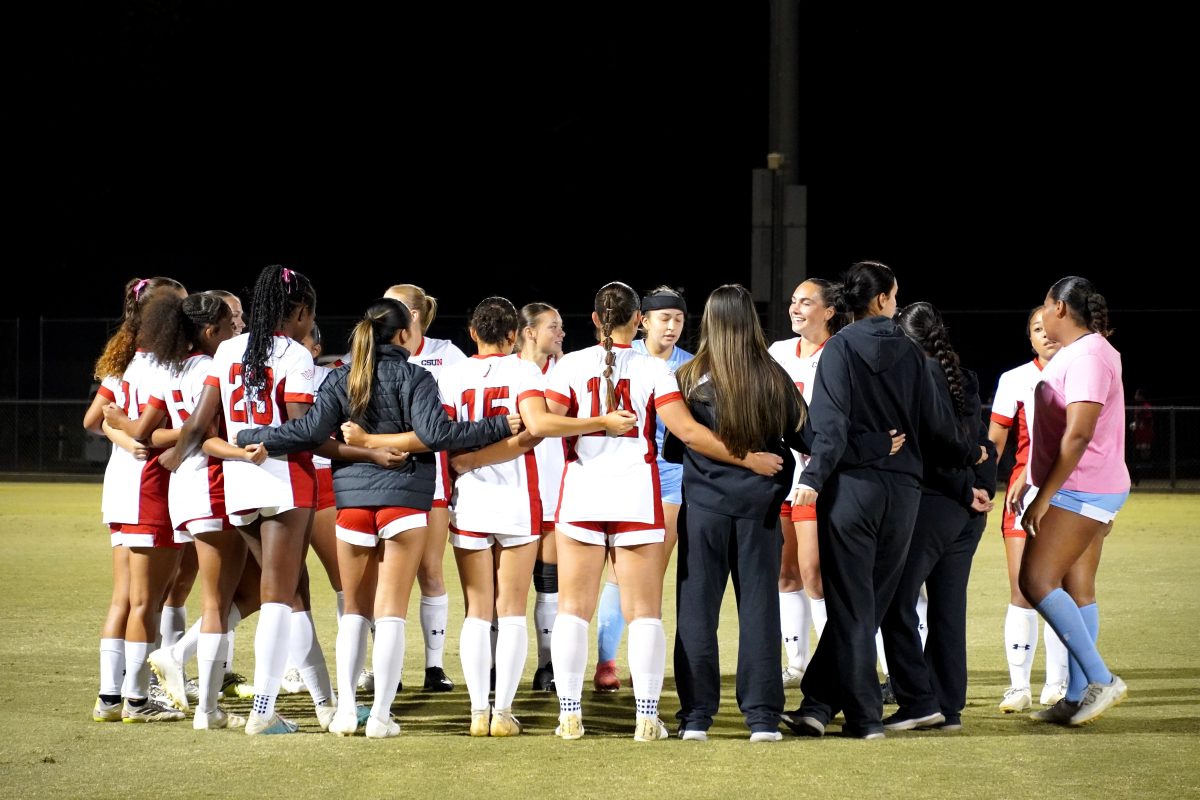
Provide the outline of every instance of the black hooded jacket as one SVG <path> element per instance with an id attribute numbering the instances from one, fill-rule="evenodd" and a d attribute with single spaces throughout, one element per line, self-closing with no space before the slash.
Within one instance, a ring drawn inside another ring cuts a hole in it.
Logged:
<path id="1" fill-rule="evenodd" d="M 966 400 L 966 407 L 961 415 L 956 416 L 963 437 L 969 441 L 974 437 L 975 444 L 983 446 L 987 450 L 988 458 L 983 463 L 967 468 L 954 468 L 934 465 L 928 462 L 924 465 L 923 492 L 941 494 L 957 501 L 966 508 L 970 508 L 974 496 L 972 490 L 976 488 L 983 489 L 990 496 L 995 494 L 997 477 L 997 453 L 994 445 L 987 436 L 987 427 L 982 418 L 977 376 L 970 370 L 963 368 L 963 389 Z M 949 385 L 938 361 L 933 358 L 927 358 L 927 365 L 934 377 L 935 384 L 946 398 L 951 398 Z"/>

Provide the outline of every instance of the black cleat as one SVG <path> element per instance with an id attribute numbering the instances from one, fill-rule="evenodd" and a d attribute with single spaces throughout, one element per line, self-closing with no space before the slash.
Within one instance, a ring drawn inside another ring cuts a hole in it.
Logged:
<path id="1" fill-rule="evenodd" d="M 539 666 L 535 672 L 532 685 L 533 690 L 538 691 L 554 692 L 556 689 L 553 666 L 552 662 L 544 666 Z"/>
<path id="2" fill-rule="evenodd" d="M 425 671 L 425 677 L 423 690 L 429 692 L 448 692 L 454 690 L 454 684 L 446 675 L 442 667 L 428 667 Z"/>

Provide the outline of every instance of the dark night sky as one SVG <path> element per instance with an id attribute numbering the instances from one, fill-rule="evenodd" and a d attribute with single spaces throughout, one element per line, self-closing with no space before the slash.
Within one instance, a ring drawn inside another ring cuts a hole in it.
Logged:
<path id="1" fill-rule="evenodd" d="M 685 285 L 698 309 L 709 288 L 727 281 L 749 282 L 750 169 L 763 166 L 767 145 L 768 5 L 650 9 L 597 4 L 479 12 L 460 6 L 392 11 L 382 18 L 297 10 L 293 5 L 189 4 L 178 1 L 80 5 L 73 14 L 32 27 L 30 53 L 18 75 L 21 147 L 16 151 L 19 247 L 15 290 L 0 317 L 115 316 L 122 283 L 134 275 L 169 274 L 195 289 L 248 287 L 263 264 L 283 261 L 307 273 L 318 287 L 320 314 L 355 314 L 390 282 L 417 282 L 458 312 L 492 292 L 584 311 L 599 284 L 619 278 L 642 290 L 664 282 Z M 1149 385 L 1154 396 L 1197 400 L 1193 384 L 1165 378 L 1155 358 L 1191 315 L 1145 311 L 1196 308 L 1194 296 L 1168 288 L 1181 270 L 1186 207 L 1174 197 L 1191 184 L 1183 159 L 1187 111 L 1194 103 L 1179 38 L 1180 19 L 992 17 L 982 10 L 959 16 L 872 15 L 856 8 L 801 11 L 801 152 L 797 178 L 809 186 L 809 273 L 832 277 L 856 258 L 881 258 L 901 276 L 901 302 L 925 299 L 947 309 L 1025 309 L 1066 273 L 1093 277 L 1113 305 L 1129 383 Z M 963 352 L 988 365 L 1021 360 L 1020 315 L 957 316 Z M 1004 340 L 988 341 L 993 319 Z"/>

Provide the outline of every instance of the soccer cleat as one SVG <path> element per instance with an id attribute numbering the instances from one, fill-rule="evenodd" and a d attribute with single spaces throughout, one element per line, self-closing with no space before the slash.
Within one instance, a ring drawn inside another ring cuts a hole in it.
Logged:
<path id="1" fill-rule="evenodd" d="M 322 731 L 329 731 L 331 725 L 337 713 L 337 707 L 332 705 L 321 705 L 314 708 L 318 723 Z M 357 728 L 357 718 L 355 724 Z"/>
<path id="2" fill-rule="evenodd" d="M 901 731 L 925 729 L 938 727 L 946 722 L 945 716 L 940 711 L 918 717 L 911 717 L 904 715 L 900 710 L 883 719 L 883 727 L 885 731 Z"/>
<path id="3" fill-rule="evenodd" d="M 582 738 L 585 732 L 585 729 L 582 722 L 582 715 L 578 712 L 565 712 L 559 714 L 559 723 L 555 730 L 555 735 L 564 740 L 576 740 Z"/>
<path id="4" fill-rule="evenodd" d="M 1045 683 L 1040 696 L 1040 704 L 1044 706 L 1053 706 L 1065 696 L 1067 687 L 1065 683 Z"/>
<path id="5" fill-rule="evenodd" d="M 357 679 L 356 685 L 359 690 L 370 693 L 374 693 L 374 675 L 372 671 L 364 668 L 360 673 Z"/>
<path id="6" fill-rule="evenodd" d="M 134 724 L 141 723 L 178 721 L 184 719 L 185 715 L 182 711 L 163 705 L 152 700 L 148 699 L 140 705 L 133 705 L 129 700 L 125 701 L 121 714 L 121 722 Z"/>
<path id="7" fill-rule="evenodd" d="M 213 712 L 196 711 L 193 721 L 193 729 L 198 730 L 232 729 L 245 727 L 247 721 L 245 717 L 229 713 L 218 706 Z"/>
<path id="8" fill-rule="evenodd" d="M 368 717 L 365 727 L 365 734 L 366 738 L 376 739 L 389 738 L 399 736 L 401 732 L 400 725 L 389 715 L 389 720 L 385 723 L 378 720 L 373 716 Z"/>
<path id="9" fill-rule="evenodd" d="M 794 667 L 789 665 L 782 670 L 782 675 L 783 685 L 785 689 L 796 688 L 800 687 L 804 674 L 804 670 L 800 668 Z"/>
<path id="10" fill-rule="evenodd" d="M 596 692 L 607 693 L 611 693 L 619 691 L 621 684 L 617 672 L 615 660 L 598 662 L 594 676 L 593 681 L 594 688 Z"/>
<path id="11" fill-rule="evenodd" d="M 1027 687 L 1022 688 L 1012 687 L 1005 691 L 1003 698 L 998 707 L 1004 714 L 1025 711 L 1032 707 L 1032 701 L 1031 690 Z"/>
<path id="12" fill-rule="evenodd" d="M 97 722 L 118 722 L 122 720 L 122 703 L 119 699 L 116 703 L 108 703 L 97 697 L 93 710 L 93 720 Z"/>
<path id="13" fill-rule="evenodd" d="M 359 727 L 359 723 L 356 715 L 344 714 L 339 714 L 335 713 L 327 724 L 323 725 L 323 729 L 338 736 L 353 736 L 357 731 Z M 317 717 L 321 718 L 319 712 Z"/>
<path id="14" fill-rule="evenodd" d="M 245 725 L 246 735 L 276 735 L 296 733 L 299 729 L 297 725 L 274 712 L 269 718 L 252 713 Z"/>
<path id="15" fill-rule="evenodd" d="M 684 730 L 679 732 L 680 738 L 684 741 L 707 741 L 708 737 L 706 731 L 702 730 Z"/>
<path id="16" fill-rule="evenodd" d="M 553 664 L 548 662 L 547 665 L 538 667 L 533 678 L 532 688 L 536 691 L 542 691 L 551 692 L 555 691 L 555 684 Z"/>
<path id="17" fill-rule="evenodd" d="M 885 679 L 880 688 L 882 701 L 885 704 L 899 704 L 890 682 L 890 677 L 885 676 Z"/>
<path id="18" fill-rule="evenodd" d="M 1080 704 L 1069 700 L 1064 697 L 1051 707 L 1031 713 L 1030 718 L 1036 721 L 1067 725 L 1078 710 Z"/>
<path id="19" fill-rule="evenodd" d="M 470 736 L 475 737 L 485 737 L 490 735 L 491 726 L 490 721 L 490 708 L 472 709 L 471 713 Z"/>
<path id="20" fill-rule="evenodd" d="M 243 675 L 233 672 L 225 673 L 219 695 L 221 699 L 229 698 L 250 699 L 254 696 L 254 689 L 253 684 L 246 679 Z"/>
<path id="21" fill-rule="evenodd" d="M 749 741 L 753 743 L 776 742 L 783 740 L 782 734 L 777 730 L 765 730 L 763 731 L 755 731 L 750 734 Z"/>
<path id="22" fill-rule="evenodd" d="M 512 714 L 511 709 L 495 709 L 492 713 L 490 724 L 490 735 L 494 737 L 506 737 L 519 735 L 522 731 L 522 726 L 519 720 Z"/>
<path id="23" fill-rule="evenodd" d="M 423 690 L 429 692 L 448 692 L 454 690 L 454 684 L 447 676 L 442 667 L 427 667 L 425 670 L 425 677 L 423 686 Z"/>
<path id="24" fill-rule="evenodd" d="M 149 688 L 148 696 L 151 701 L 168 708 L 174 708 L 178 709 L 178 706 L 161 685 L 157 683 L 152 683 Z"/>
<path id="25" fill-rule="evenodd" d="M 664 723 L 656 716 L 652 717 L 646 716 L 638 716 L 633 739 L 640 742 L 654 741 L 668 739 L 670 735 Z"/>
<path id="26" fill-rule="evenodd" d="M 199 703 L 199 691 L 198 680 L 193 678 L 194 679 L 188 679 L 185 683 L 185 693 L 189 703 L 194 704 Z"/>
<path id="27" fill-rule="evenodd" d="M 282 690 L 290 694 L 294 694 L 303 691 L 306 687 L 298 669 L 294 667 L 287 670 L 283 675 L 280 686 Z"/>
<path id="28" fill-rule="evenodd" d="M 813 737 L 822 737 L 825 732 L 825 724 L 813 716 L 804 715 L 798 710 L 791 712 L 785 712 L 780 715 L 781 721 L 798 736 Z"/>
<path id="29" fill-rule="evenodd" d="M 184 711 L 189 709 L 189 700 L 186 689 L 187 680 L 182 665 L 174 656 L 168 646 L 151 652 L 147 659 L 153 673 L 158 679 L 158 683 L 175 706 Z"/>
<path id="30" fill-rule="evenodd" d="M 1127 695 L 1127 687 L 1124 681 L 1114 674 L 1111 684 L 1089 684 L 1084 697 L 1077 710 L 1067 723 L 1072 726 L 1079 726 L 1092 722 L 1110 708 L 1122 702 Z"/>

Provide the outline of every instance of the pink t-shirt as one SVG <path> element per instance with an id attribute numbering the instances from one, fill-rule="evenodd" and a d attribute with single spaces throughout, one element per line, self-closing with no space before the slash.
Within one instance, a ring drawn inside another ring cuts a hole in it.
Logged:
<path id="1" fill-rule="evenodd" d="M 1070 403 L 1091 402 L 1103 404 L 1094 434 L 1078 464 L 1064 484 L 1062 489 L 1107 494 L 1127 492 L 1130 487 L 1130 478 L 1124 459 L 1125 447 L 1124 400 L 1120 355 L 1102 335 L 1090 333 L 1061 349 L 1045 368 L 1035 391 L 1035 418 L 1028 482 L 1037 487 L 1042 485 L 1058 451 L 1066 428 L 1066 408 Z"/>

